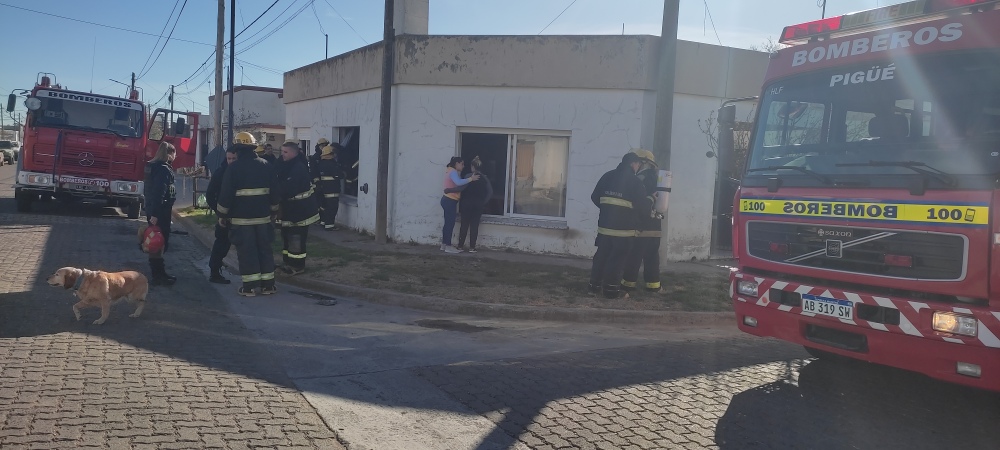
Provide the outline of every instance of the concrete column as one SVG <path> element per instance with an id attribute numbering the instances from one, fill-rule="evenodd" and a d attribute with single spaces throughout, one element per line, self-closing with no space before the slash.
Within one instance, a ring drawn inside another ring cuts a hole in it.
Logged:
<path id="1" fill-rule="evenodd" d="M 402 34 L 421 35 L 427 35 L 429 27 L 429 0 L 394 0 L 393 27 L 397 36 Z"/>

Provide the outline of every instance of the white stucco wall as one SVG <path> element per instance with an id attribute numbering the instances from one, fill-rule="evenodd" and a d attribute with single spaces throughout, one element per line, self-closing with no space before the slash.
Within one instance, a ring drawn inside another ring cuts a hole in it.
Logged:
<path id="1" fill-rule="evenodd" d="M 286 126 L 286 136 L 290 139 L 306 139 L 313 143 L 322 138 L 330 139 L 334 127 L 360 127 L 359 144 L 360 160 L 358 186 L 368 183 L 369 187 L 368 193 L 360 192 L 356 203 L 347 199 L 342 199 L 341 207 L 338 213 L 337 221 L 349 227 L 373 232 L 375 219 L 375 181 L 377 169 L 377 162 L 380 92 L 376 89 L 345 94 L 336 96 L 298 102 L 287 105 L 285 120 Z"/>
<path id="2" fill-rule="evenodd" d="M 457 155 L 458 132 L 471 128 L 488 128 L 500 133 L 553 130 L 570 133 L 566 215 L 567 230 L 554 230 L 512 225 L 482 224 L 479 237 L 483 245 L 539 252 L 584 255 L 591 255 L 596 231 L 597 209 L 589 199 L 597 179 L 605 172 L 615 167 L 623 154 L 631 148 L 651 145 L 652 131 L 643 132 L 643 113 L 652 97 L 641 91 L 578 89 L 560 89 L 417 86 L 397 86 L 394 154 L 392 156 L 393 172 L 389 178 L 397 181 L 390 196 L 391 238 L 403 242 L 412 241 L 428 244 L 440 243 L 443 215 L 439 202 L 442 192 L 444 168 L 450 157 Z"/>

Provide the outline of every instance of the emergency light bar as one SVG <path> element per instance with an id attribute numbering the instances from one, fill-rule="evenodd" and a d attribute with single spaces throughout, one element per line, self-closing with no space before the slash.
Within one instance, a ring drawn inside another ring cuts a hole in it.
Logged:
<path id="1" fill-rule="evenodd" d="M 778 42 L 784 44 L 793 44 L 805 42 L 812 38 L 830 35 L 837 32 L 850 31 L 859 32 L 865 29 L 873 28 L 877 25 L 895 22 L 914 22 L 929 19 L 933 16 L 939 15 L 948 11 L 966 8 L 973 10 L 986 10 L 985 6 L 992 10 L 1000 0 L 915 0 L 909 2 L 877 8 L 785 27 Z M 922 20 L 913 20 L 918 18 Z"/>

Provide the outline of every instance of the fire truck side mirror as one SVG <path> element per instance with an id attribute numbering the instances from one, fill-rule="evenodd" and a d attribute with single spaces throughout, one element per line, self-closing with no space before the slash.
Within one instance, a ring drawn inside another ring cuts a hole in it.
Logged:
<path id="1" fill-rule="evenodd" d="M 176 119 L 174 130 L 174 135 L 177 136 L 186 135 L 188 130 L 187 129 L 186 122 L 184 118 L 180 117 Z"/>
<path id="2" fill-rule="evenodd" d="M 16 104 L 17 96 L 14 94 L 10 94 L 8 98 L 6 109 L 9 112 L 13 112 Z"/>

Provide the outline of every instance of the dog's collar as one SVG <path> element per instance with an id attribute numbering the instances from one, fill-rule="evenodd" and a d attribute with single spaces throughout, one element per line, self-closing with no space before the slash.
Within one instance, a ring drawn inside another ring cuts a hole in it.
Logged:
<path id="1" fill-rule="evenodd" d="M 78 277 L 75 283 L 72 287 L 73 291 L 79 290 L 79 289 L 82 285 L 85 276 L 88 271 L 86 269 L 82 269 L 81 275 Z"/>

